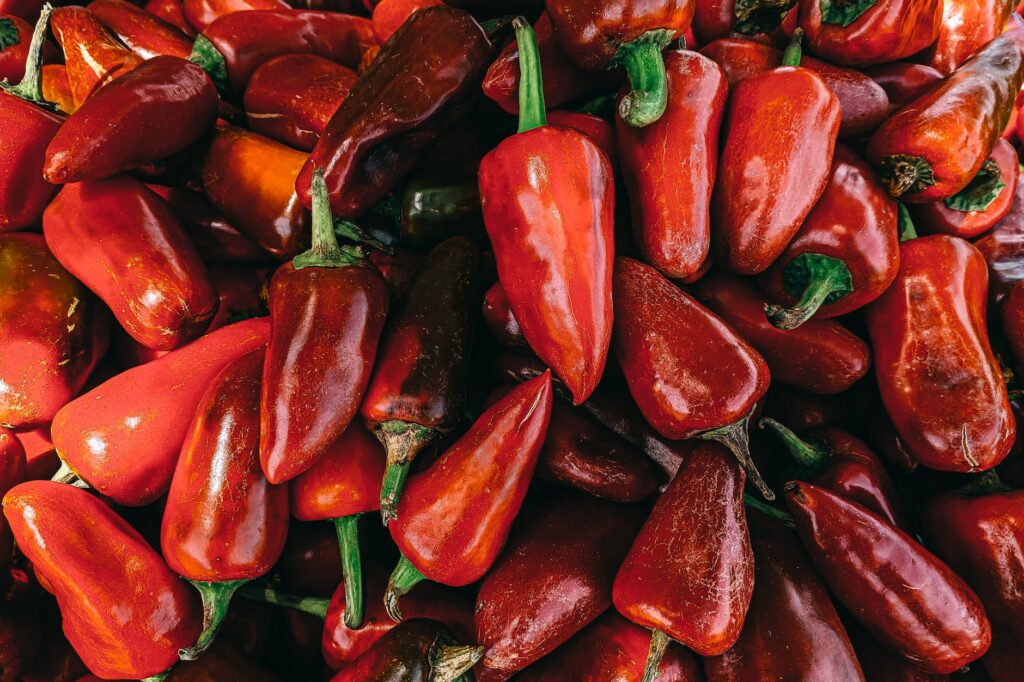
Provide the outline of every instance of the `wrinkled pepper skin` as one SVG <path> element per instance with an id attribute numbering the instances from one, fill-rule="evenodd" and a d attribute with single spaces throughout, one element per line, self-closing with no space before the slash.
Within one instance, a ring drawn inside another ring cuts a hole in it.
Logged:
<path id="1" fill-rule="evenodd" d="M 184 16 L 182 4 L 181 0 L 148 0 L 143 6 L 146 11 L 161 19 L 167 23 L 175 27 L 184 34 L 190 38 L 194 38 L 196 34 L 195 30 L 188 24 Z"/>
<path id="2" fill-rule="evenodd" d="M 31 227 L 37 225 L 48 203 L 58 188 L 42 177 L 46 148 L 65 120 L 64 116 L 47 110 L 8 92 L 0 91 L 0 124 L 5 130 L 18 131 L 17 136 L 6 136 L 0 146 L 0 233 Z"/>
<path id="3" fill-rule="evenodd" d="M 0 380 L 6 388 L 0 398 L 0 425 L 25 430 L 47 424 L 66 403 L 79 393 L 96 364 L 106 351 L 109 338 L 109 314 L 90 291 L 62 267 L 47 248 L 42 236 L 28 233 L 0 234 L 0 332 Z"/>
<path id="4" fill-rule="evenodd" d="M 793 330 L 778 329 L 769 322 L 764 312 L 764 300 L 755 288 L 742 279 L 723 271 L 714 271 L 690 287 L 696 298 L 732 328 L 760 354 L 771 373 L 772 379 L 816 394 L 831 395 L 845 391 L 867 374 L 870 367 L 870 351 L 868 345 L 837 322 L 829 320 L 812 320 Z"/>
<path id="5" fill-rule="evenodd" d="M 174 56 L 185 59 L 191 54 L 192 41 L 179 30 L 156 17 L 143 9 L 124 0 L 94 0 L 86 7 L 132 51 L 144 60 L 163 55 Z"/>
<path id="6" fill-rule="evenodd" d="M 212 23 L 219 18 L 236 12 L 256 10 L 290 10 L 291 6 L 283 0 L 182 0 L 181 5 L 182 13 L 189 26 L 195 31 L 201 33 Z"/>
<path id="7" fill-rule="evenodd" d="M 818 75 L 804 67 L 781 67 L 771 71 L 754 75 L 740 82 L 731 92 L 723 129 L 722 150 L 712 204 L 713 227 L 712 238 L 717 263 L 733 271 L 745 275 L 762 273 L 780 256 L 826 187 L 841 116 L 840 102 Z"/>
<path id="8" fill-rule="evenodd" d="M 143 59 L 120 43 L 104 25 L 98 17 L 83 7 L 69 6 L 55 9 L 51 17 L 51 28 L 54 36 L 64 53 L 69 82 L 76 109 L 105 84 L 126 74 L 142 63 Z"/>
<path id="9" fill-rule="evenodd" d="M 264 264 L 271 260 L 270 255 L 258 245 L 231 225 L 213 206 L 205 194 L 182 187 L 171 187 L 149 184 L 149 188 L 165 199 L 188 234 L 203 261 L 207 263 L 244 264 Z M 255 197 L 249 197 L 250 201 L 255 201 Z"/>
<path id="10" fill-rule="evenodd" d="M 728 88 L 724 72 L 711 60 L 696 53 L 673 50 L 663 56 L 668 78 L 669 104 L 663 116 L 648 126 L 636 128 L 616 117 L 618 150 L 630 199 L 634 236 L 644 259 L 670 278 L 688 280 L 696 276 L 707 257 L 710 246 L 710 207 L 718 160 L 718 139 Z M 620 97 L 629 93 L 627 84 Z"/>
<path id="11" fill-rule="evenodd" d="M 803 543 L 830 590 L 865 628 L 884 645 L 897 651 L 925 672 L 944 674 L 953 672 L 982 656 L 991 641 L 990 625 L 980 601 L 963 580 L 936 557 L 876 514 L 851 501 L 811 484 L 792 482 L 786 486 L 787 501 Z"/>
<path id="12" fill-rule="evenodd" d="M 25 450 L 18 438 L 6 428 L 0 427 L 0 495 L 6 494 L 12 487 L 27 480 L 27 462 Z M 0 518 L 0 571 L 7 571 L 13 555 L 14 544 L 11 529 L 6 520 Z M 4 661 L 0 656 L 0 662 Z"/>
<path id="13" fill-rule="evenodd" d="M 104 180 L 67 184 L 46 210 L 43 222 L 45 239 L 55 257 L 109 306 L 117 320 L 130 335 L 145 346 L 157 350 L 171 350 L 196 338 L 206 331 L 217 307 L 217 294 L 208 274 L 188 236 L 166 202 L 139 181 L 125 175 Z"/>
<path id="14" fill-rule="evenodd" d="M 481 584 L 475 607 L 476 641 L 487 649 L 477 674 L 479 680 L 504 680 L 554 650 L 612 605 L 611 589 L 615 574 L 643 520 L 642 510 L 570 493 L 556 499 L 532 505 L 520 515 L 506 550 Z"/>
<path id="15" fill-rule="evenodd" d="M 891 195 L 911 203 L 924 203 L 952 196 L 968 185 L 982 167 L 1005 128 L 1024 78 L 1024 31 L 1012 31 L 993 40 L 945 81 L 889 118 L 870 138 L 867 152 L 868 158 L 879 169 Z"/>
<path id="16" fill-rule="evenodd" d="M 842 680 L 853 682 L 866 680 L 853 648 L 825 587 L 820 581 L 811 562 L 794 533 L 777 521 L 755 512 L 747 515 L 755 561 L 754 592 L 742 632 L 735 645 L 721 656 L 703 659 L 707 682 L 757 682 L 761 680 Z"/>
<path id="17" fill-rule="evenodd" d="M 1024 279 L 1024 182 L 1018 181 L 1016 191 L 1008 214 L 987 234 L 974 241 L 974 245 L 981 251 L 988 265 L 990 301 L 997 304 L 1004 300 L 1016 282 Z"/>
<path id="18" fill-rule="evenodd" d="M 217 115 L 218 97 L 212 82 L 199 67 L 178 57 L 162 56 L 148 60 L 94 95 L 73 114 L 57 132 L 47 148 L 43 175 L 51 183 L 66 183 L 102 179 L 123 171 L 163 160 L 186 149 L 214 124 Z"/>
<path id="19" fill-rule="evenodd" d="M 1008 400 L 1006 386 L 988 341 L 985 319 L 987 295 L 987 270 L 981 253 L 965 241 L 941 234 L 912 240 L 901 245 L 901 266 L 893 285 L 865 311 L 875 359 L 875 369 L 883 403 L 900 436 L 915 459 L 925 466 L 946 471 L 972 472 L 988 469 L 999 463 L 1010 451 L 1017 431 Z"/>
<path id="20" fill-rule="evenodd" d="M 909 62 L 893 62 L 893 63 L 877 65 L 864 70 L 886 93 L 889 100 L 890 114 L 894 113 L 925 94 L 944 80 L 944 75 L 932 67 L 926 65 Z"/>
<path id="21" fill-rule="evenodd" d="M 697 447 L 659 498 L 616 575 L 613 590 L 615 608 L 634 623 L 665 634 L 703 656 L 718 656 L 732 647 L 740 635 L 754 588 L 754 561 L 743 508 L 744 473 L 724 446 L 707 442 Z M 674 585 L 672 590 L 663 589 L 665 585 Z"/>
<path id="22" fill-rule="evenodd" d="M 435 677 L 435 657 L 441 646 L 457 647 L 457 641 L 449 629 L 439 622 L 422 619 L 411 619 L 397 625 L 362 654 L 330 679 L 330 682 L 389 682 L 396 679 L 405 682 L 432 682 L 440 677 Z M 480 655 L 476 651 L 474 659 Z"/>
<path id="23" fill-rule="evenodd" d="M 385 45 L 372 66 L 363 75 L 331 119 L 298 178 L 296 188 L 304 205 L 311 206 L 310 185 L 314 168 L 323 168 L 334 215 L 345 219 L 358 216 L 387 195 L 428 150 L 444 130 L 459 118 L 471 103 L 493 54 L 493 47 L 485 32 L 467 12 L 439 5 L 415 13 Z"/>
<path id="24" fill-rule="evenodd" d="M 178 661 L 178 649 L 191 644 L 200 633 L 199 605 L 190 588 L 178 579 L 140 534 L 99 499 L 77 487 L 48 481 L 33 481 L 16 486 L 4 496 L 3 507 L 18 544 L 47 589 L 56 597 L 61 611 L 64 633 L 92 672 L 107 679 L 140 679 L 163 672 Z"/>
<path id="25" fill-rule="evenodd" d="M 245 90 L 244 107 L 251 130 L 304 151 L 312 150 L 334 113 L 347 96 L 358 77 L 356 72 L 327 59 L 314 55 L 291 54 L 275 58 L 261 65 L 252 75 Z"/>
<path id="26" fill-rule="evenodd" d="M 878 0 L 872 3 L 834 3 L 823 0 L 810 0 L 800 3 L 800 24 L 806 33 L 808 48 L 817 56 L 839 65 L 863 65 L 892 62 L 917 53 L 935 41 L 942 23 L 943 0 Z M 830 6 L 831 16 L 823 6 Z"/>
<path id="27" fill-rule="evenodd" d="M 943 0 L 942 18 L 937 39 L 924 54 L 929 65 L 948 76 L 986 44 L 1004 31 L 1006 24 L 1014 10 L 1014 0 Z"/>
<path id="28" fill-rule="evenodd" d="M 269 336 L 269 324 L 266 318 L 256 318 L 227 326 L 147 364 L 124 371 L 63 407 L 53 420 L 52 437 L 59 454 L 71 469 L 98 491 L 123 506 L 141 506 L 151 503 L 168 491 L 181 448 L 198 405 L 209 383 L 230 363 L 249 352 L 264 346 Z"/>

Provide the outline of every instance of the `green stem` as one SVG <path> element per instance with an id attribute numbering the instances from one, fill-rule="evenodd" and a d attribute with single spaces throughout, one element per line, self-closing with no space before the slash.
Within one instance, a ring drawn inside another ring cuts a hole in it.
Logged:
<path id="1" fill-rule="evenodd" d="M 394 254 L 394 248 L 375 238 L 363 230 L 360 226 L 353 222 L 341 219 L 334 219 L 334 229 L 335 235 L 343 237 L 358 244 L 366 246 L 390 255 Z"/>
<path id="2" fill-rule="evenodd" d="M 670 641 L 668 635 L 659 630 L 653 630 L 648 653 L 641 682 L 653 682 L 657 679 L 659 672 L 660 664 Z"/>
<path id="3" fill-rule="evenodd" d="M 759 425 L 762 429 L 766 428 L 774 432 L 783 442 L 792 457 L 802 466 L 812 468 L 818 468 L 828 463 L 831 454 L 815 447 L 803 440 L 793 431 L 774 419 L 766 417 L 760 420 Z"/>
<path id="4" fill-rule="evenodd" d="M 748 423 L 753 413 L 752 409 L 749 414 L 735 423 L 695 434 L 695 437 L 705 440 L 716 441 L 728 448 L 735 456 L 751 481 L 765 499 L 771 501 L 775 499 L 775 495 L 764 480 L 753 461 L 750 453 L 749 444 Z"/>
<path id="5" fill-rule="evenodd" d="M 238 593 L 245 598 L 295 610 L 323 619 L 325 618 L 330 603 L 328 599 L 301 596 L 280 592 L 266 587 L 253 584 L 249 584 L 241 588 Z"/>
<path id="6" fill-rule="evenodd" d="M 944 203 L 949 209 L 961 212 L 981 212 L 986 210 L 999 196 L 1006 187 L 1000 167 L 991 159 L 987 159 L 980 170 L 967 186 L 955 195 L 945 198 Z"/>
<path id="7" fill-rule="evenodd" d="M 171 672 L 171 668 L 165 671 L 142 679 L 140 682 L 162 682 L 167 679 Z"/>
<path id="8" fill-rule="evenodd" d="M 438 431 L 414 423 L 396 420 L 382 422 L 374 431 L 386 449 L 387 463 L 380 494 L 382 520 L 385 525 L 396 518 L 398 503 L 413 461 L 419 452 L 439 435 Z"/>
<path id="9" fill-rule="evenodd" d="M 918 238 L 917 232 L 908 210 L 902 202 L 897 202 L 898 210 L 898 232 L 900 243 Z"/>
<path id="10" fill-rule="evenodd" d="M 201 594 L 203 606 L 203 630 L 195 644 L 191 647 L 179 649 L 179 656 L 182 660 L 189 661 L 197 660 L 212 644 L 226 616 L 233 594 L 249 580 L 239 580 L 218 582 L 190 581 Z"/>
<path id="11" fill-rule="evenodd" d="M 50 15 L 53 9 L 50 3 L 45 3 L 42 8 L 39 18 L 34 28 L 28 50 L 24 75 L 21 81 L 16 85 L 8 85 L 5 79 L 0 86 L 6 92 L 49 109 L 56 109 L 56 105 L 44 99 L 42 87 L 42 55 L 45 45 L 47 28 L 49 23 Z"/>
<path id="12" fill-rule="evenodd" d="M 338 268 L 356 264 L 360 260 L 352 251 L 340 248 L 335 233 L 335 225 L 331 213 L 329 199 L 322 169 L 314 168 L 311 182 L 312 214 L 312 245 L 310 249 L 292 259 L 295 270 L 310 267 Z"/>
<path id="13" fill-rule="evenodd" d="M 996 470 L 992 469 L 972 476 L 969 482 L 960 488 L 955 492 L 965 495 L 985 495 L 999 493 L 1012 492 L 1016 488 L 1009 486 L 1002 481 Z"/>
<path id="14" fill-rule="evenodd" d="M 623 64 L 630 83 L 631 91 L 620 100 L 618 112 L 623 121 L 634 127 L 643 127 L 655 122 L 662 116 L 667 106 L 668 93 L 667 80 L 662 52 L 673 38 L 673 32 L 669 30 L 660 29 L 647 32 L 632 42 L 620 45 L 611 65 Z"/>
<path id="15" fill-rule="evenodd" d="M 220 93 L 227 94 L 230 89 L 230 82 L 228 77 L 226 61 L 222 53 L 203 35 L 199 34 L 195 40 L 188 59 L 199 66 L 205 71 Z"/>
<path id="16" fill-rule="evenodd" d="M 782 61 L 782 66 L 796 67 L 800 65 L 802 57 L 802 41 L 804 34 L 803 28 L 797 28 L 794 32 L 790 42 L 785 50 Z"/>
<path id="17" fill-rule="evenodd" d="M 384 599 L 387 613 L 394 621 L 399 622 L 403 619 L 399 606 L 399 599 L 406 594 L 417 584 L 427 578 L 402 554 L 399 561 L 390 577 Z"/>
<path id="18" fill-rule="evenodd" d="M 484 656 L 485 646 L 465 646 L 447 642 L 439 637 L 433 643 L 428 653 L 428 659 L 430 667 L 430 682 L 454 682 L 462 677 Z"/>
<path id="19" fill-rule="evenodd" d="M 783 268 L 783 284 L 789 294 L 799 297 L 796 305 L 788 309 L 780 305 L 766 304 L 765 311 L 769 320 L 775 327 L 785 330 L 792 330 L 807 322 L 823 305 L 833 303 L 843 298 L 853 291 L 852 276 L 844 261 L 826 255 L 814 253 L 803 253 L 795 258 Z"/>
<path id="20" fill-rule="evenodd" d="M 607 94 L 595 98 L 585 103 L 577 109 L 578 112 L 595 116 L 606 119 L 614 118 L 616 94 Z"/>
<path id="21" fill-rule="evenodd" d="M 335 527 L 341 555 L 346 604 L 345 602 L 344 620 L 345 626 L 354 630 L 358 629 L 362 626 L 364 614 L 364 592 L 358 524 L 361 514 L 355 514 L 338 518 L 333 520 Z"/>
<path id="22" fill-rule="evenodd" d="M 513 22 L 518 47 L 520 76 L 518 97 L 519 101 L 519 133 L 547 125 L 541 65 L 535 32 L 524 17 L 516 17 Z"/>
<path id="23" fill-rule="evenodd" d="M 770 517 L 777 519 L 789 527 L 795 527 L 795 523 L 793 517 L 789 514 L 770 505 L 748 494 L 743 494 L 744 504 Z"/>

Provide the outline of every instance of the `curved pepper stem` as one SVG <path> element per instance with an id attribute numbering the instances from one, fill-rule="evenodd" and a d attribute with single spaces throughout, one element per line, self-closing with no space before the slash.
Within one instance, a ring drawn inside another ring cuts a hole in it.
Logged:
<path id="1" fill-rule="evenodd" d="M 195 644 L 191 647 L 180 649 L 179 656 L 182 660 L 189 661 L 197 660 L 212 644 L 221 626 L 226 615 L 233 595 L 241 586 L 250 581 L 242 580 L 215 582 L 195 581 L 189 580 L 201 594 L 203 606 L 203 630 Z"/>
<path id="2" fill-rule="evenodd" d="M 1006 186 L 1002 178 L 1001 168 L 991 159 L 987 159 L 976 175 L 966 187 L 956 194 L 943 200 L 945 204 L 949 209 L 961 212 L 978 212 L 985 211 L 999 196 Z"/>
<path id="3" fill-rule="evenodd" d="M 484 655 L 485 647 L 456 645 L 439 637 L 434 641 L 428 653 L 428 660 L 430 667 L 430 682 L 455 682 L 468 672 Z"/>
<path id="4" fill-rule="evenodd" d="M 620 100 L 618 112 L 623 121 L 634 127 L 643 127 L 655 122 L 664 114 L 668 99 L 667 77 L 662 52 L 673 39 L 673 32 L 666 29 L 657 29 L 645 33 L 632 42 L 620 45 L 611 63 L 614 66 L 620 64 L 624 66 L 630 83 L 631 91 Z"/>
<path id="5" fill-rule="evenodd" d="M 227 71 L 226 61 L 222 53 L 203 35 L 199 33 L 195 40 L 188 60 L 202 68 L 207 74 L 219 92 L 223 94 L 228 92 L 230 88 L 230 83 Z"/>
<path id="6" fill-rule="evenodd" d="M 892 197 L 898 199 L 907 193 L 919 192 L 935 184 L 934 170 L 929 162 L 924 157 L 905 155 L 890 155 L 885 157 L 880 161 L 879 173 L 889 192 Z"/>
<path id="7" fill-rule="evenodd" d="M 659 630 L 653 630 L 649 649 L 641 682 L 653 682 L 657 679 L 661 662 L 670 640 L 667 634 Z"/>
<path id="8" fill-rule="evenodd" d="M 264 586 L 250 583 L 238 589 L 238 595 L 251 600 L 293 609 L 325 620 L 330 601 L 324 598 L 306 597 L 280 592 Z"/>
<path id="9" fill-rule="evenodd" d="M 918 238 L 917 232 L 908 210 L 903 203 L 898 202 L 898 236 L 901 243 Z"/>
<path id="10" fill-rule="evenodd" d="M 53 9 L 52 4 L 46 3 L 42 8 L 39 18 L 34 28 L 28 51 L 23 79 L 16 85 L 10 85 L 5 80 L 0 84 L 0 88 L 11 94 L 49 109 L 56 110 L 56 105 L 46 100 L 43 94 L 42 85 L 42 53 L 45 46 L 46 33 L 51 13 Z"/>
<path id="11" fill-rule="evenodd" d="M 357 249 L 340 247 L 336 238 L 334 221 L 331 213 L 328 194 L 322 169 L 315 168 L 311 183 L 312 207 L 312 245 L 310 249 L 296 256 L 293 260 L 293 265 L 296 270 L 311 267 L 335 268 L 358 264 L 361 259 L 361 254 Z"/>
<path id="12" fill-rule="evenodd" d="M 779 329 L 788 330 L 795 329 L 810 319 L 822 305 L 833 303 L 845 297 L 853 291 L 852 276 L 844 261 L 826 255 L 814 253 L 804 253 L 795 258 L 783 268 L 783 281 L 786 291 L 799 298 L 795 306 L 788 308 L 773 304 L 765 304 L 765 312 L 770 322 Z"/>
<path id="13" fill-rule="evenodd" d="M 708 430 L 695 434 L 697 438 L 704 440 L 715 441 L 725 446 L 731 451 L 747 474 L 750 480 L 766 500 L 773 501 L 776 496 L 764 480 L 752 459 L 749 447 L 748 423 L 753 413 L 753 408 L 750 413 L 740 420 L 726 426 Z"/>
<path id="14" fill-rule="evenodd" d="M 802 466 L 812 468 L 819 468 L 827 464 L 830 458 L 830 453 L 822 449 L 817 448 L 803 440 L 795 433 L 784 425 L 774 419 L 766 417 L 760 420 L 759 428 L 772 430 L 783 442 L 792 457 Z"/>
<path id="15" fill-rule="evenodd" d="M 361 514 L 355 514 L 337 518 L 333 520 L 335 527 L 341 554 L 346 603 L 343 620 L 346 627 L 353 630 L 358 629 L 362 626 L 364 613 L 364 592 L 358 524 Z"/>
<path id="16" fill-rule="evenodd" d="M 437 437 L 438 431 L 414 423 L 396 420 L 381 423 L 374 431 L 386 449 L 387 463 L 382 483 L 380 496 L 382 520 L 385 526 L 397 517 L 398 502 L 406 481 L 412 462 L 420 451 Z"/>
<path id="17" fill-rule="evenodd" d="M 745 505 L 781 522 L 785 525 L 791 528 L 795 528 L 795 523 L 793 517 L 789 514 L 766 503 L 748 494 L 744 494 L 743 499 Z"/>
<path id="18" fill-rule="evenodd" d="M 399 599 L 406 594 L 417 584 L 427 578 L 402 554 L 399 561 L 391 575 L 384 598 L 385 605 L 387 613 L 394 621 L 399 622 L 403 619 L 399 606 Z"/>
<path id="19" fill-rule="evenodd" d="M 795 67 L 800 66 L 802 55 L 802 43 L 804 32 L 802 28 L 796 28 L 790 41 L 784 52 L 781 66 Z"/>
<path id="20" fill-rule="evenodd" d="M 535 128 L 547 125 L 541 65 L 534 28 L 522 17 L 516 17 L 513 21 L 519 55 L 520 78 L 518 95 L 519 107 L 519 121 L 518 132 L 522 133 Z"/>

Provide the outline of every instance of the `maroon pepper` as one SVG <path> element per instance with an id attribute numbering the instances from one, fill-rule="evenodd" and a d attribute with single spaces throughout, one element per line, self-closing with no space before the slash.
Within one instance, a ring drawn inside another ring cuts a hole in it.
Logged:
<path id="1" fill-rule="evenodd" d="M 1024 280 L 1024 182 L 1018 182 L 1009 213 L 987 234 L 974 241 L 974 245 L 981 251 L 987 263 L 989 272 L 989 288 L 990 300 L 995 303 L 1001 302 L 1010 291 L 1016 281 Z"/>

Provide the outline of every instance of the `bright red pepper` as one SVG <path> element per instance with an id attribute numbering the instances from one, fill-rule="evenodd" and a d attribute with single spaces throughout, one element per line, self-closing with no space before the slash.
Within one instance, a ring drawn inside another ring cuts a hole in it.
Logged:
<path id="1" fill-rule="evenodd" d="M 252 264 L 263 264 L 271 260 L 269 254 L 230 224 L 213 206 L 205 194 L 182 187 L 171 187 L 160 185 L 147 186 L 166 200 L 188 234 L 203 261 L 209 263 Z"/>
<path id="2" fill-rule="evenodd" d="M 49 424 L 29 431 L 17 432 L 16 437 L 20 442 L 25 452 L 26 458 L 26 475 L 25 480 L 36 480 L 51 479 L 55 473 L 59 470 L 60 462 L 49 436 Z"/>
<path id="3" fill-rule="evenodd" d="M 614 174 L 618 169 L 618 156 L 616 144 L 615 131 L 613 124 L 606 119 L 594 114 L 583 111 L 556 110 L 547 112 L 546 117 L 549 125 L 571 128 L 581 132 L 595 142 L 609 160 Z"/>
<path id="4" fill-rule="evenodd" d="M 442 0 L 381 0 L 373 9 L 372 18 L 374 33 L 377 39 L 381 44 L 385 43 L 412 14 L 422 9 L 442 4 Z"/>
<path id="5" fill-rule="evenodd" d="M 854 0 L 850 2 L 832 2 L 828 0 L 808 0 L 800 5 L 800 25 L 807 32 L 808 47 L 813 53 L 836 64 L 862 65 L 892 62 L 914 54 L 930 45 L 937 38 L 942 21 L 943 0 Z"/>
<path id="6" fill-rule="evenodd" d="M 182 4 L 181 0 L 148 0 L 143 6 L 146 11 L 161 19 L 167 23 L 175 27 L 190 38 L 194 38 L 196 34 L 195 30 L 189 25 L 184 16 Z"/>
<path id="7" fill-rule="evenodd" d="M 986 44 L 1003 32 L 1007 22 L 1014 10 L 1014 0 L 943 0 L 942 17 L 937 40 L 920 56 L 931 66 L 948 76 Z"/>
<path id="8" fill-rule="evenodd" d="M 696 0 L 693 27 L 694 32 L 702 45 L 735 35 L 749 40 L 780 39 L 787 43 L 796 25 L 798 10 L 794 9 L 797 5 L 796 0 L 756 0 L 752 2 L 741 0 Z"/>
<path id="9" fill-rule="evenodd" d="M 390 579 L 385 599 L 389 614 L 396 620 L 402 620 L 397 601 L 420 581 L 427 579 L 453 586 L 467 585 L 481 578 L 493 565 L 507 538 L 513 521 L 518 513 L 533 474 L 550 418 L 552 394 L 550 372 L 518 386 L 484 412 L 469 430 L 429 468 L 409 480 L 398 506 L 397 518 L 388 527 L 402 555 Z"/>
<path id="10" fill-rule="evenodd" d="M 830 590 L 863 626 L 882 643 L 898 652 L 927 673 L 951 673 L 981 656 L 989 646 L 991 639 L 990 625 L 980 601 L 961 578 L 907 535 L 874 513 L 854 502 L 811 484 L 791 481 L 786 487 L 787 501 L 804 544 Z"/>
<path id="11" fill-rule="evenodd" d="M 12 432 L 0 426 L 0 496 L 4 495 L 12 487 L 27 480 L 27 462 L 25 450 L 21 443 Z M 11 561 L 14 547 L 13 538 L 10 527 L 5 520 L 0 519 L 0 571 L 6 572 Z"/>
<path id="12" fill-rule="evenodd" d="M 479 173 L 480 192 L 485 224 L 495 252 L 499 276 L 515 318 L 534 351 L 569 388 L 577 405 L 590 395 L 603 373 L 612 329 L 612 281 L 614 192 L 610 162 L 590 138 L 574 130 L 546 125 L 536 48 L 531 27 L 519 23 L 516 30 L 524 70 L 519 133 L 506 139 L 481 161 Z"/>
<path id="13" fill-rule="evenodd" d="M 200 632 L 200 618 L 197 600 L 186 585 L 175 576 L 138 532 L 95 496 L 72 486 L 46 481 L 22 483 L 9 491 L 3 499 L 4 513 L 10 523 L 19 546 L 46 587 L 56 597 L 61 610 L 64 633 L 92 672 L 108 679 L 142 679 L 168 670 L 178 659 L 178 649 L 192 643 Z"/>
<path id="14" fill-rule="evenodd" d="M 987 234 L 976 240 L 974 244 L 982 253 L 988 263 L 990 300 L 995 303 L 1001 302 L 1009 293 L 1015 282 L 1024 279 L 1024 182 L 1018 181 L 1009 213 Z"/>
<path id="15" fill-rule="evenodd" d="M 63 407 L 53 420 L 52 437 L 59 454 L 71 469 L 98 491 L 121 505 L 144 506 L 161 497 L 169 488 L 179 454 L 197 405 L 212 379 L 234 360 L 267 343 L 270 327 L 265 317 L 229 325 L 159 359 L 121 373 Z"/>
<path id="16" fill-rule="evenodd" d="M 889 111 L 890 115 L 901 109 L 920 97 L 926 94 L 944 80 L 943 74 L 930 66 L 908 62 L 893 62 L 893 63 L 877 65 L 869 68 L 865 71 L 887 94 L 889 101 Z"/>
<path id="17" fill-rule="evenodd" d="M 943 235 L 935 235 L 906 241 L 901 247 L 901 266 L 894 284 L 865 310 L 874 353 L 876 375 L 885 407 L 900 436 L 917 462 L 939 470 L 968 472 L 988 469 L 999 463 L 1011 449 L 1016 431 L 1003 377 L 989 344 L 985 319 L 987 292 L 987 272 L 983 255 L 966 241 Z"/>
<path id="18" fill-rule="evenodd" d="M 719 171 L 712 202 L 713 234 L 717 263 L 741 274 L 756 274 L 764 271 L 781 255 L 826 187 L 841 116 L 840 102 L 820 77 L 808 69 L 800 67 L 799 32 L 783 57 L 782 67 L 752 76 L 740 82 L 731 93 L 725 121 Z"/>
<path id="19" fill-rule="evenodd" d="M 5 80 L 9 83 L 16 83 L 21 81 L 25 74 L 25 67 L 29 56 L 31 39 L 33 32 L 33 27 L 24 20 L 14 15 L 0 14 L 0 81 Z M 43 48 L 43 61 L 48 62 L 56 61 L 57 51 L 51 42 L 46 41 Z"/>
<path id="20" fill-rule="evenodd" d="M 191 52 L 192 41 L 179 30 L 139 7 L 123 0 L 94 0 L 86 7 L 130 49 L 144 60 L 163 55 L 187 58 Z"/>
<path id="21" fill-rule="evenodd" d="M 69 81 L 76 108 L 80 106 L 103 85 L 130 72 L 144 60 L 119 42 L 94 14 L 82 7 L 69 6 L 59 8 L 53 11 L 51 23 L 53 34 L 64 53 Z"/>
<path id="22" fill-rule="evenodd" d="M 209 25 L 219 18 L 236 12 L 258 10 L 290 10 L 291 6 L 283 0 L 181 0 L 181 10 L 186 22 L 195 31 L 201 33 L 206 30 Z"/>

